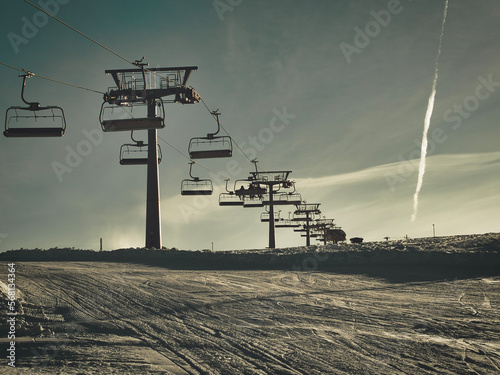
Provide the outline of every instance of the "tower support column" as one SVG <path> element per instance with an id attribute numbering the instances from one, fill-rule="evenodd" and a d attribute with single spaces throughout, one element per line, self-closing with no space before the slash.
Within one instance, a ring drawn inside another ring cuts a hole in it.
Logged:
<path id="1" fill-rule="evenodd" d="M 147 176 L 147 191 L 146 214 L 146 239 L 145 244 L 146 248 L 152 248 L 161 249 L 161 230 L 159 182 L 158 160 L 157 131 L 156 129 L 148 129 L 148 153 Z M 156 117 L 156 101 L 153 97 L 148 100 L 148 118 L 152 118 Z"/>

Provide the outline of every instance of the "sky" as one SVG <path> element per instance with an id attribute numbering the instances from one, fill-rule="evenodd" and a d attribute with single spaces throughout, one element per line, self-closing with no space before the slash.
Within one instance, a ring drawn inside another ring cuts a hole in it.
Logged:
<path id="1" fill-rule="evenodd" d="M 431 0 L 312 1 L 206 0 L 178 1 L 120 1 L 34 0 L 63 21 L 129 60 L 143 59 L 152 67 L 199 66 L 187 82 L 199 92 L 210 110 L 220 109 L 222 125 L 244 152 L 266 170 L 292 170 L 290 177 L 307 203 L 318 203 L 325 218 L 331 218 L 351 237 L 362 237 L 367 241 L 415 237 L 450 235 L 498 232 L 500 225 L 500 145 L 500 47 L 500 6 L 496 0 L 473 1 L 450 0 L 442 42 L 435 105 L 430 126 L 427 164 L 416 221 L 411 222 L 424 118 L 432 85 L 445 1 Z M 0 138 L 0 250 L 61 247 L 98 249 L 102 237 L 104 250 L 145 246 L 146 167 L 119 165 L 119 146 L 130 141 L 128 133 L 102 133 L 99 122 L 102 94 L 31 77 L 26 88 L 26 99 L 64 108 L 67 120 L 66 134 L 60 138 Z M 188 159 L 160 139 L 163 155 L 160 167 L 162 245 L 168 248 L 221 250 L 263 248 L 268 245 L 268 224 L 259 222 L 262 209 L 218 206 L 218 194 L 224 191 L 223 180 L 212 172 L 230 174 L 233 179 L 245 179 L 254 167 L 236 146 L 233 158 L 204 160 L 192 171 L 201 178 L 212 178 L 216 189 L 211 197 L 180 196 L 180 182 L 189 175 Z M 43 76 L 104 93 L 114 84 L 104 70 L 130 68 L 128 63 L 54 20 L 45 18 L 38 10 L 21 0 L 3 1 L 0 28 L 1 62 Z M 186 105 L 166 104 L 166 127 L 157 134 L 185 154 L 190 140 L 216 130 L 215 122 L 203 104 Z M 0 65 L 0 112 L 21 104 L 19 72 Z M 276 229 L 276 247 L 301 246 L 306 241 L 290 229 Z M 53 163 L 67 165 L 67 171 L 58 177 Z M 295 207 L 281 206 L 281 218 Z M 94 141 L 88 149 L 88 134 L 94 134 Z M 70 159 L 79 150 L 83 155 Z"/>

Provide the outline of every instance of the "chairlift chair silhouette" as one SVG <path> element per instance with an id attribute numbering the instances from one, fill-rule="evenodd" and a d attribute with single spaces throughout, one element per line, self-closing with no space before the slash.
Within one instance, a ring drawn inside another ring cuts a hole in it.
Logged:
<path id="1" fill-rule="evenodd" d="M 308 222 L 313 220 L 315 218 L 311 217 L 314 215 L 309 215 L 306 213 L 300 213 L 295 212 L 293 215 L 292 221 L 301 221 Z"/>
<path id="2" fill-rule="evenodd" d="M 151 103 L 146 95 L 148 88 L 145 72 L 145 67 L 148 63 L 142 63 L 142 60 L 136 60 L 133 64 L 139 67 L 141 70 L 121 70 L 122 76 L 118 76 L 118 71 L 105 71 L 112 75 L 119 90 L 110 89 L 108 93 L 104 94 L 104 101 L 101 107 L 100 116 L 100 120 L 101 126 L 104 132 L 109 132 L 139 130 L 160 129 L 165 127 L 164 119 L 165 112 L 162 98 L 153 98 Z M 147 113 L 142 113 L 134 116 L 133 111 L 134 107 L 147 107 Z M 140 73 L 142 77 L 137 78 L 132 74 Z M 156 114 L 156 107 L 160 108 L 160 115 Z M 130 75 L 124 74 L 128 71 Z M 154 112 L 151 116 L 150 111 Z"/>
<path id="3" fill-rule="evenodd" d="M 308 213 L 315 214 L 320 214 L 321 212 L 319 209 L 319 203 L 313 203 L 315 204 L 308 203 L 302 202 L 304 203 L 297 204 L 296 207 L 295 213 L 298 214 L 304 214 Z"/>
<path id="4" fill-rule="evenodd" d="M 105 100 L 102 104 L 100 114 L 100 121 L 102 129 L 105 132 L 129 131 L 138 130 L 161 129 L 165 127 L 164 116 L 165 118 L 165 112 L 163 102 L 160 98 L 155 99 L 156 105 L 160 110 L 160 115 L 153 117 L 144 117 L 141 113 L 139 117 L 135 117 L 133 111 L 135 107 L 145 106 L 147 104 L 142 102 L 126 101 L 117 100 L 110 103 Z"/>
<path id="5" fill-rule="evenodd" d="M 279 222 L 275 224 L 275 228 L 297 228 L 301 227 L 301 224 L 295 221 L 293 221 L 291 216 L 292 212 L 288 212 L 288 218 L 280 218 Z"/>
<path id="6" fill-rule="evenodd" d="M 228 186 L 229 179 L 226 179 L 226 193 L 220 193 L 219 196 L 219 206 L 243 206 L 244 203 L 242 198 L 234 193 L 234 191 L 229 191 Z"/>
<path id="7" fill-rule="evenodd" d="M 232 156 L 232 139 L 228 136 L 217 136 L 221 128 L 219 118 L 220 113 L 215 111 L 211 113 L 217 119 L 218 128 L 215 133 L 210 133 L 205 137 L 195 137 L 190 140 L 188 149 L 191 160 L 192 159 L 220 158 Z"/>
<path id="8" fill-rule="evenodd" d="M 300 194 L 298 193 L 275 193 L 273 197 L 273 205 L 296 205 L 301 203 L 302 202 L 302 198 Z M 263 201 L 265 205 L 269 205 L 270 203 L 270 199 L 269 194 L 265 194 L 263 198 Z"/>
<path id="9" fill-rule="evenodd" d="M 197 195 L 211 195 L 213 192 L 213 182 L 209 179 L 201 179 L 198 177 L 192 177 L 192 167 L 195 162 L 190 162 L 190 169 L 189 174 L 192 179 L 184 179 L 181 183 L 181 195 L 190 195 L 188 196 Z"/>
<path id="10" fill-rule="evenodd" d="M 148 145 L 142 141 L 137 141 L 133 138 L 133 134 L 131 134 L 131 138 L 136 143 L 130 144 L 123 144 L 120 148 L 120 165 L 148 165 Z M 160 144 L 157 145 L 158 164 L 161 163 L 162 158 L 162 154 Z"/>
<path id="11" fill-rule="evenodd" d="M 262 202 L 261 198 L 260 198 L 257 196 L 253 197 L 249 197 L 245 196 L 243 202 L 243 207 L 246 208 L 251 208 L 264 207 L 264 205 Z"/>
<path id="12" fill-rule="evenodd" d="M 270 212 L 262 212 L 260 216 L 261 223 L 262 222 L 269 222 L 270 220 Z M 279 212 L 280 211 L 276 211 L 274 214 L 274 221 L 276 222 L 280 221 Z"/>
<path id="13" fill-rule="evenodd" d="M 27 79 L 32 77 L 34 73 L 29 72 L 18 76 L 23 78 L 21 97 L 22 101 L 28 105 L 28 107 L 23 107 L 17 106 L 8 108 L 6 112 L 5 121 L 5 126 L 4 137 L 60 137 L 64 135 L 66 128 L 66 121 L 63 109 L 57 106 L 47 106 L 41 107 L 39 102 L 29 102 L 25 100 L 24 93 Z M 35 124 L 41 124 L 38 126 L 32 126 Z M 50 124 L 54 126 L 46 126 Z"/>
<path id="14" fill-rule="evenodd" d="M 244 202 L 244 201 L 233 192 L 230 192 L 226 193 L 220 193 L 219 198 L 219 206 L 243 206 Z"/>
<path id="15" fill-rule="evenodd" d="M 294 222 L 290 219 L 285 219 L 281 218 L 275 225 L 275 228 L 297 228 L 301 225 L 296 222 Z"/>

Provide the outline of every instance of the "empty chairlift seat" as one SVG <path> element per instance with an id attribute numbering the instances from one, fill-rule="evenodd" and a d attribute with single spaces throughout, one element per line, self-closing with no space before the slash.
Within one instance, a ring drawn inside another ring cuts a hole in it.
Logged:
<path id="1" fill-rule="evenodd" d="M 276 223 L 275 228 L 296 228 L 301 227 L 299 226 L 301 225 L 296 222 L 294 222 L 290 219 L 281 219 Z"/>
<path id="2" fill-rule="evenodd" d="M 192 167 L 195 162 L 191 162 L 190 165 L 189 176 L 190 174 L 191 179 L 184 179 L 181 183 L 181 195 L 191 196 L 196 195 L 211 195 L 213 192 L 213 182 L 209 179 L 201 179 L 197 177 L 192 176 Z"/>
<path id="3" fill-rule="evenodd" d="M 216 137 L 209 137 L 201 137 L 191 138 L 189 145 L 189 154 L 191 159 L 223 158 L 232 156 L 232 142 L 230 137 L 226 136 Z"/>
<path id="4" fill-rule="evenodd" d="M 226 185 L 226 193 L 220 193 L 219 196 L 219 206 L 243 206 L 243 198 L 240 196 L 236 195 L 234 191 L 230 191 L 228 187 L 228 182 L 229 184 L 230 179 L 225 179 Z"/>
<path id="5" fill-rule="evenodd" d="M 124 102 L 109 104 L 107 101 L 102 103 L 100 115 L 100 121 L 103 132 L 131 131 L 138 130 L 161 129 L 165 127 L 163 101 L 159 99 L 157 101 L 157 106 L 161 109 L 159 115 L 153 117 L 147 116 L 146 112 L 140 110 L 146 107 L 145 103 Z"/>
<path id="6" fill-rule="evenodd" d="M 139 142 L 134 144 L 125 144 L 121 146 L 120 151 L 120 165 L 148 165 L 148 144 L 144 144 L 143 142 Z M 162 154 L 161 150 L 160 145 L 157 145 L 157 150 L 158 164 L 161 163 L 162 158 Z"/>
<path id="7" fill-rule="evenodd" d="M 218 158 L 231 157 L 233 149 L 232 144 L 232 139 L 228 136 L 217 136 L 221 127 L 219 119 L 220 113 L 213 111 L 212 114 L 216 119 L 218 127 L 217 131 L 214 133 L 210 133 L 205 137 L 195 137 L 190 140 L 188 151 L 191 159 L 197 159 Z"/>
<path id="8" fill-rule="evenodd" d="M 270 212 L 264 212 L 262 213 L 261 214 L 261 218 L 260 216 L 261 222 L 269 222 L 270 220 Z M 275 212 L 274 215 L 274 220 L 275 222 L 279 222 L 280 218 L 279 217 L 279 212 Z"/>
<path id="9" fill-rule="evenodd" d="M 60 137 L 64 135 L 66 128 L 66 121 L 63 109 L 57 106 L 42 106 L 37 102 L 29 102 L 24 99 L 24 91 L 26 84 L 26 79 L 31 77 L 33 73 L 30 73 L 19 76 L 23 78 L 23 82 L 21 98 L 28 106 L 24 107 L 17 106 L 8 108 L 6 112 L 5 121 L 5 129 L 3 133 L 5 137 Z"/>
<path id="10" fill-rule="evenodd" d="M 220 193 L 219 198 L 219 206 L 243 206 L 243 203 L 244 205 L 243 199 L 238 196 L 233 192 L 228 192 L 230 193 Z"/>
<path id="11" fill-rule="evenodd" d="M 181 186 L 181 195 L 211 195 L 213 192 L 213 185 L 211 180 L 207 179 L 200 179 L 196 177 L 192 179 L 186 179 L 182 181 Z"/>
<path id="12" fill-rule="evenodd" d="M 302 198 L 300 194 L 298 193 L 275 193 L 273 196 L 273 205 L 296 205 L 301 203 L 302 202 Z M 265 194 L 267 195 L 264 195 L 263 201 L 265 205 L 269 205 L 271 203 L 269 194 Z"/>
<path id="13" fill-rule="evenodd" d="M 162 118 L 129 118 L 127 119 L 122 119 L 104 120 L 101 122 L 102 128 L 104 132 L 130 131 L 135 130 L 140 130 L 159 129 L 164 128 L 164 124 Z"/>
<path id="14" fill-rule="evenodd" d="M 6 116 L 4 136 L 9 137 L 60 137 L 64 135 L 66 127 L 66 123 L 64 113 L 62 109 L 58 107 L 44 107 L 34 110 L 28 108 L 16 107 L 12 107 L 7 110 Z"/>
<path id="15" fill-rule="evenodd" d="M 264 207 L 264 205 L 262 201 L 259 197 L 244 197 L 243 206 L 245 208 L 253 208 Z"/>

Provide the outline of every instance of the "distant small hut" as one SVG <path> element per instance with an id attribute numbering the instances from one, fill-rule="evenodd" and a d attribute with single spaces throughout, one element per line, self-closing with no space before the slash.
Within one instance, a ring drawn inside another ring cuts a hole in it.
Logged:
<path id="1" fill-rule="evenodd" d="M 363 238 L 357 237 L 352 237 L 354 238 L 350 238 L 351 243 L 356 244 L 361 243 L 363 242 Z"/>

